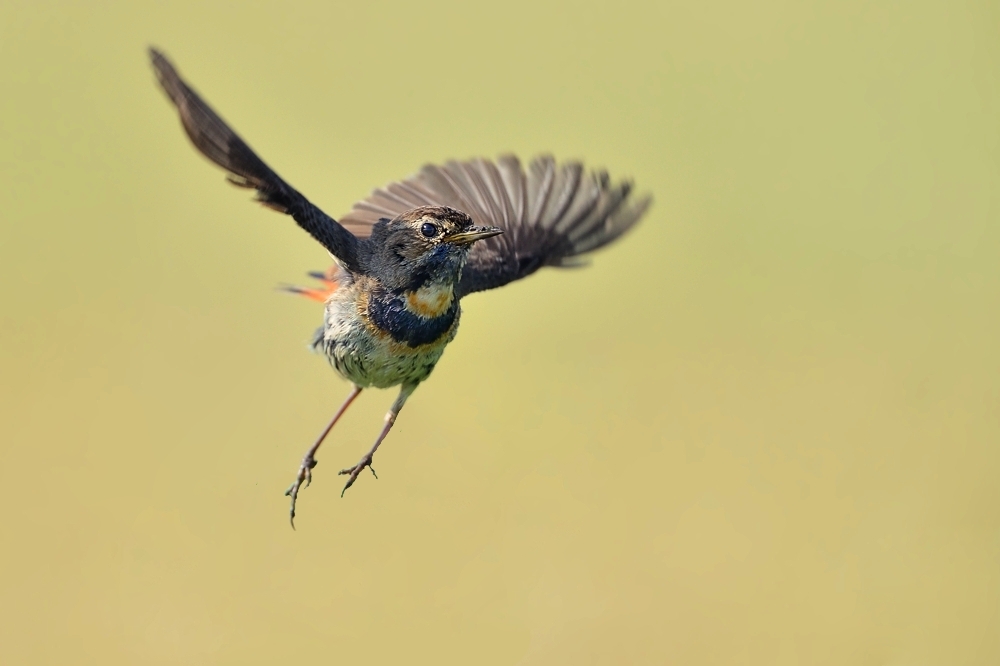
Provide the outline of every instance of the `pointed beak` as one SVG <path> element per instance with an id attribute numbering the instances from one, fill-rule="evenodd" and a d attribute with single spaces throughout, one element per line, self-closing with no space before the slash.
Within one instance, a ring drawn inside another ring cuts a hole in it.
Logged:
<path id="1" fill-rule="evenodd" d="M 444 240 L 456 245 L 463 245 L 470 244 L 476 241 L 502 234 L 503 230 L 497 227 L 478 226 L 474 226 L 463 232 L 447 236 Z"/>

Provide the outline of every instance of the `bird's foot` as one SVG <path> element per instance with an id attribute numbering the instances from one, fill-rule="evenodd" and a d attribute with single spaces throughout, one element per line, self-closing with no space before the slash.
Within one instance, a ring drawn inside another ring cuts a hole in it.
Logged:
<path id="1" fill-rule="evenodd" d="M 314 458 L 311 450 L 303 459 L 297 474 L 297 478 L 286 491 L 285 495 L 290 497 L 290 520 L 293 530 L 297 497 L 300 490 L 311 484 L 312 476 L 312 470 L 319 462 Z"/>
<path id="2" fill-rule="evenodd" d="M 354 484 L 359 474 L 367 467 L 377 479 L 377 475 L 372 467 L 373 453 L 369 452 L 353 467 L 340 470 L 339 475 L 349 475 L 348 480 L 343 489 L 341 494 L 342 498 L 348 488 Z"/>

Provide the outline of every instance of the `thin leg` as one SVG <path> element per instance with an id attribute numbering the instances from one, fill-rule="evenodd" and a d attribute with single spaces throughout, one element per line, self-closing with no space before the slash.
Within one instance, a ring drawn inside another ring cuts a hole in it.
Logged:
<path id="1" fill-rule="evenodd" d="M 341 470 L 339 475 L 350 475 L 342 492 L 342 496 L 354 483 L 362 470 L 367 466 L 375 475 L 372 465 L 373 456 L 392 427 L 400 411 L 408 398 L 416 388 L 417 384 L 403 385 L 398 396 L 386 414 L 383 428 L 373 446 L 363 458 L 354 467 Z"/>
<path id="2" fill-rule="evenodd" d="M 354 385 L 350 393 L 315 442 L 306 453 L 299 468 L 296 480 L 286 491 L 285 495 L 291 497 L 290 520 L 293 530 L 297 496 L 302 487 L 303 480 L 307 486 L 311 484 L 312 470 L 318 463 L 314 456 L 330 431 L 339 419 L 362 390 L 362 388 Z"/>

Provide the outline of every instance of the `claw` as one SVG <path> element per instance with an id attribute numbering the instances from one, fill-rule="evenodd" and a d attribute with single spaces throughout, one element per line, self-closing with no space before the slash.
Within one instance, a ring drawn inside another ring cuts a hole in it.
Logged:
<path id="1" fill-rule="evenodd" d="M 369 455 L 361 459 L 358 464 L 351 468 L 347 468 L 340 470 L 339 475 L 349 475 L 349 478 L 342 491 L 341 496 L 342 498 L 346 490 L 352 486 L 363 469 L 367 467 L 376 479 L 378 478 L 372 466 L 372 457 Z"/>
<path id="2" fill-rule="evenodd" d="M 295 529 L 294 523 L 296 502 L 299 491 L 310 485 L 312 478 L 311 470 L 318 464 L 318 461 L 310 455 L 307 455 L 300 466 L 296 480 L 289 486 L 284 495 L 290 497 L 290 523 L 292 528 Z M 305 486 L 301 485 L 305 480 Z"/>
<path id="3" fill-rule="evenodd" d="M 295 507 L 298 490 L 298 480 L 285 491 L 285 496 L 291 496 L 291 504 L 289 513 L 290 515 L 290 524 L 293 530 L 295 530 L 294 520 L 295 516 Z"/>

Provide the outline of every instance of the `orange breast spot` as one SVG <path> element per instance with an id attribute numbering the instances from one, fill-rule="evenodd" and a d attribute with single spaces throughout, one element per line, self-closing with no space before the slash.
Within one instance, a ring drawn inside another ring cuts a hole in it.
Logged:
<path id="1" fill-rule="evenodd" d="M 414 291 L 406 292 L 406 307 L 413 313 L 426 318 L 432 318 L 440 316 L 448 310 L 454 298 L 452 284 L 438 284 L 425 285 Z"/>

